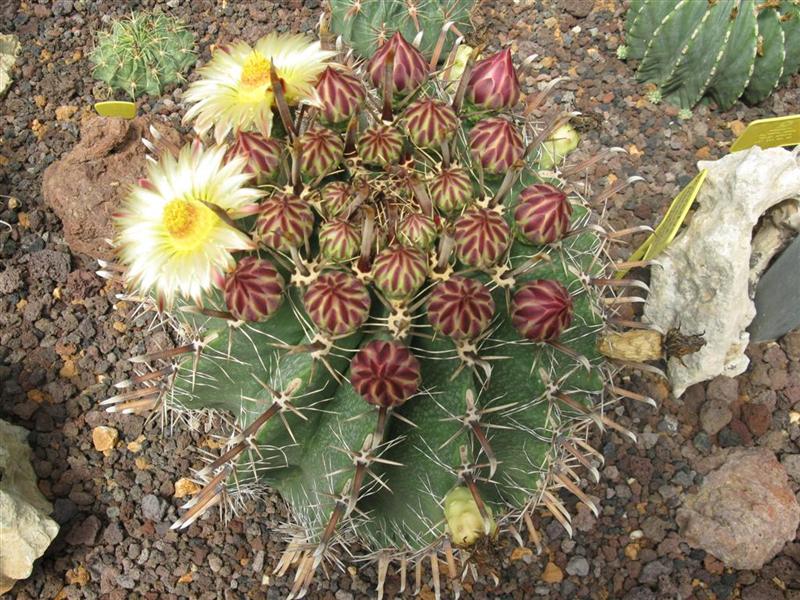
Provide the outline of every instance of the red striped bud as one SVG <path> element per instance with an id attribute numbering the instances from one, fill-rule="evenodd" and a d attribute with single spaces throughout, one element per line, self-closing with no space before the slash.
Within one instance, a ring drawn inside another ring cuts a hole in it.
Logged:
<path id="1" fill-rule="evenodd" d="M 313 178 L 322 177 L 328 174 L 338 166 L 343 158 L 344 148 L 344 143 L 340 136 L 329 129 L 321 127 L 312 127 L 299 138 L 301 146 L 301 171 L 306 175 Z"/>
<path id="2" fill-rule="evenodd" d="M 434 220 L 420 213 L 410 213 L 399 222 L 397 229 L 397 236 L 398 240 L 401 244 L 419 249 L 425 251 L 429 250 L 435 241 L 438 233 Z"/>
<path id="3" fill-rule="evenodd" d="M 320 254 L 329 261 L 338 263 L 348 261 L 359 254 L 361 238 L 359 230 L 356 226 L 343 219 L 337 219 L 321 226 L 319 232 L 319 238 Z"/>
<path id="4" fill-rule="evenodd" d="M 544 342 L 556 340 L 565 329 L 569 327 L 572 319 L 573 309 L 572 299 L 567 289 L 560 282 L 553 280 L 536 280 L 523 284 L 516 292 L 512 300 L 510 311 L 511 320 L 513 325 L 522 336 L 534 342 Z"/>
<path id="5" fill-rule="evenodd" d="M 438 283 L 429 298 L 427 307 L 428 319 L 434 330 L 457 341 L 475 339 L 487 328 L 495 312 L 495 303 L 487 287 L 477 280 L 460 276 L 454 276 L 449 279 Z"/>
<path id="6" fill-rule="evenodd" d="M 452 137 L 459 125 L 459 119 L 451 106 L 439 100 L 428 98 L 412 102 L 405 112 L 404 117 L 405 127 L 412 142 L 422 148 L 427 148 L 440 145 L 445 141 Z"/>
<path id="7" fill-rule="evenodd" d="M 369 128 L 362 134 L 358 141 L 358 152 L 364 163 L 382 166 L 398 161 L 403 148 L 403 136 L 399 131 L 390 125 L 380 124 Z"/>
<path id="8" fill-rule="evenodd" d="M 314 215 L 308 204 L 303 200 L 293 195 L 281 193 L 277 193 L 262 203 L 255 225 L 256 235 L 264 245 L 279 251 L 286 251 L 304 245 L 312 233 L 314 222 Z"/>
<path id="9" fill-rule="evenodd" d="M 369 315 L 371 300 L 366 286 L 351 274 L 340 271 L 328 271 L 320 275 L 307 289 L 304 295 L 304 305 L 309 318 L 320 330 L 332 336 L 347 335 L 356 331 L 365 323 Z"/>
<path id="10" fill-rule="evenodd" d="M 490 110 L 498 110 L 512 108 L 518 103 L 521 95 L 517 72 L 512 63 L 510 50 L 506 49 L 476 63 L 473 68 L 467 88 L 466 97 L 472 103 L 482 108 Z"/>
<path id="11" fill-rule="evenodd" d="M 407 300 L 414 296 L 423 284 L 427 276 L 427 262 L 425 254 L 415 249 L 396 245 L 383 250 L 378 256 L 373 266 L 373 280 L 378 289 L 390 300 Z"/>
<path id="12" fill-rule="evenodd" d="M 428 65 L 420 51 L 404 39 L 399 32 L 393 35 L 391 39 L 380 47 L 367 65 L 367 70 L 374 86 L 381 89 L 387 62 L 391 59 L 393 64 L 391 72 L 394 94 L 405 95 L 417 89 L 428 77 L 429 70 Z"/>
<path id="13" fill-rule="evenodd" d="M 350 119 L 365 99 L 365 90 L 360 80 L 351 73 L 331 67 L 327 67 L 320 77 L 316 90 L 321 101 L 323 118 L 330 123 L 338 123 Z"/>
<path id="14" fill-rule="evenodd" d="M 431 199 L 436 208 L 447 214 L 459 212 L 465 208 L 472 201 L 473 189 L 469 175 L 465 169 L 459 166 L 451 166 L 434 175 L 429 185 L 429 190 Z"/>
<path id="15" fill-rule="evenodd" d="M 229 310 L 236 319 L 247 321 L 261 321 L 272 315 L 280 306 L 285 283 L 283 277 L 268 260 L 249 256 L 239 260 L 235 268 L 225 279 L 223 289 L 224 299 Z"/>
<path id="16" fill-rule="evenodd" d="M 522 138 L 510 121 L 500 117 L 494 117 L 478 121 L 469 133 L 469 141 L 470 149 L 473 159 L 481 164 L 485 172 L 489 174 L 504 174 L 522 157 L 524 151 Z"/>
<path id="17" fill-rule="evenodd" d="M 385 408 L 396 407 L 402 404 L 417 392 L 422 379 L 419 362 L 407 347 L 395 341 L 373 340 L 360 349 L 351 362 L 350 381 L 353 387 L 367 403 Z"/>
<path id="18" fill-rule="evenodd" d="M 486 269 L 499 263 L 504 257 L 510 243 L 511 234 L 509 226 L 499 213 L 491 209 L 479 208 L 467 212 L 458 218 L 455 224 L 456 253 L 459 260 L 466 265 L 480 269 Z"/>
<path id="19" fill-rule="evenodd" d="M 278 175 L 283 147 L 280 140 L 266 137 L 258 133 L 238 131 L 234 143 L 228 151 L 228 158 L 235 156 L 242 156 L 248 161 L 244 171 L 258 177 L 265 179 L 272 179 Z"/>
<path id="20" fill-rule="evenodd" d="M 551 243 L 562 238 L 569 228 L 572 206 L 564 192 L 549 184 L 542 183 L 529 186 L 522 190 L 519 196 L 519 203 L 514 210 L 514 217 L 517 230 L 525 239 L 534 244 L 541 245 Z"/>

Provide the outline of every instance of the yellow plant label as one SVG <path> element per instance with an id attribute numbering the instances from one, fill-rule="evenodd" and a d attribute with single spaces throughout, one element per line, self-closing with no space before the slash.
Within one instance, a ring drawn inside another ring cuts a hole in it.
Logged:
<path id="1" fill-rule="evenodd" d="M 95 109 L 100 116 L 107 117 L 117 117 L 127 119 L 133 119 L 136 115 L 136 106 L 133 102 L 119 101 L 107 101 L 94 104 Z"/>
<path id="2" fill-rule="evenodd" d="M 628 261 L 648 260 L 658 255 L 670 244 L 677 234 L 687 215 L 707 175 L 708 170 L 702 170 L 686 187 L 682 189 L 672 202 L 664 216 L 655 229 L 654 233 L 649 236 L 645 241 L 630 257 Z M 624 276 L 627 270 L 616 272 L 617 279 Z"/>
<path id="3" fill-rule="evenodd" d="M 735 152 L 757 145 L 764 149 L 774 147 L 796 145 L 800 144 L 800 114 L 787 116 L 757 120 L 748 124 L 745 130 L 733 144 L 729 150 Z"/>

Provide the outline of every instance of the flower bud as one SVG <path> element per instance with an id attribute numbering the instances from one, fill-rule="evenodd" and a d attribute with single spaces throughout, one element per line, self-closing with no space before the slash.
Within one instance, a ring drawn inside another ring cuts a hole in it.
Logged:
<path id="1" fill-rule="evenodd" d="M 394 341 L 373 340 L 360 349 L 351 361 L 350 380 L 353 387 L 368 404 L 389 408 L 401 405 L 417 391 L 421 382 L 420 363 L 406 346 Z"/>
<path id="2" fill-rule="evenodd" d="M 276 139 L 266 137 L 258 133 L 238 131 L 235 140 L 228 152 L 227 157 L 238 156 L 244 157 L 247 161 L 244 171 L 253 175 L 258 178 L 267 180 L 272 179 L 278 175 L 282 152 L 282 143 Z"/>
<path id="3" fill-rule="evenodd" d="M 393 92 L 399 95 L 405 95 L 415 90 L 425 81 L 429 73 L 428 65 L 420 51 L 404 39 L 398 31 L 391 39 L 380 47 L 367 65 L 367 70 L 374 86 L 381 89 L 387 62 L 388 60 L 393 59 L 391 75 L 393 80 Z"/>
<path id="4" fill-rule="evenodd" d="M 487 527 L 491 536 L 496 532 L 497 528 L 490 506 L 484 505 L 490 523 L 485 523 L 475 500 L 468 488 L 461 486 L 450 490 L 444 500 L 444 512 L 447 525 L 447 530 L 454 544 L 461 547 L 467 547 L 472 545 L 485 534 Z"/>
<path id="5" fill-rule="evenodd" d="M 480 163 L 487 174 L 505 174 L 522 156 L 524 151 L 522 137 L 510 121 L 500 117 L 494 117 L 478 121 L 469 133 L 469 144 L 472 157 L 475 161 Z"/>
<path id="6" fill-rule="evenodd" d="M 329 271 L 322 274 L 309 285 L 304 295 L 304 306 L 311 321 L 322 331 L 332 336 L 343 336 L 357 331 L 366 321 L 369 315 L 371 301 L 367 287 L 353 275 L 340 271 Z"/>
<path id="7" fill-rule="evenodd" d="M 499 263 L 504 257 L 510 243 L 511 234 L 510 229 L 504 218 L 497 212 L 491 209 L 479 208 L 467 212 L 457 219 L 455 225 L 456 253 L 459 260 L 468 266 L 480 269 L 487 269 Z"/>
<path id="8" fill-rule="evenodd" d="M 347 182 L 341 181 L 334 181 L 327 184 L 320 190 L 319 209 L 322 216 L 327 219 L 333 218 L 343 213 L 348 207 L 352 200 L 352 188 Z"/>
<path id="9" fill-rule="evenodd" d="M 412 103 L 406 110 L 404 115 L 405 127 L 412 142 L 420 148 L 428 148 L 441 145 L 445 141 L 452 137 L 459 125 L 458 117 L 451 106 L 439 100 L 427 98 Z"/>
<path id="10" fill-rule="evenodd" d="M 367 129 L 358 140 L 358 152 L 364 163 L 383 166 L 397 161 L 402 153 L 403 145 L 403 136 L 396 128 L 387 124 L 378 124 Z"/>
<path id="11" fill-rule="evenodd" d="M 328 66 L 323 72 L 316 86 L 316 90 L 321 101 L 321 110 L 323 118 L 330 123 L 338 123 L 350 119 L 365 99 L 365 90 L 360 80 L 351 73 Z"/>
<path id="12" fill-rule="evenodd" d="M 429 250 L 435 241 L 438 233 L 434 220 L 420 213 L 411 213 L 402 219 L 398 225 L 397 230 L 398 241 L 403 245 L 413 247 L 425 251 Z"/>
<path id="13" fill-rule="evenodd" d="M 376 259 L 373 266 L 373 281 L 377 288 L 390 300 L 407 300 L 414 296 L 423 284 L 427 276 L 427 262 L 425 254 L 415 249 L 396 245 L 383 250 Z"/>
<path id="14" fill-rule="evenodd" d="M 429 186 L 429 194 L 435 207 L 446 214 L 457 213 L 464 209 L 472 199 L 473 189 L 469 175 L 463 167 L 454 165 L 443 169 L 432 177 Z"/>
<path id="15" fill-rule="evenodd" d="M 279 251 L 288 251 L 292 248 L 297 248 L 305 244 L 311 235 L 314 224 L 314 215 L 308 204 L 298 197 L 290 194 L 277 193 L 262 203 L 255 224 L 256 236 L 264 245 Z"/>
<path id="16" fill-rule="evenodd" d="M 312 127 L 299 138 L 302 153 L 300 163 L 302 174 L 314 178 L 322 177 L 328 174 L 338 166 L 343 158 L 344 148 L 344 143 L 340 136 L 331 130 L 323 127 Z"/>
<path id="17" fill-rule="evenodd" d="M 248 256 L 239 260 L 235 268 L 225 279 L 223 289 L 224 299 L 229 310 L 235 318 L 245 321 L 261 321 L 272 315 L 280 306 L 285 283 L 283 277 L 274 267 L 270 261 L 252 256 Z"/>
<path id="18" fill-rule="evenodd" d="M 434 330 L 456 340 L 471 340 L 477 338 L 488 326 L 495 312 L 495 303 L 487 287 L 476 279 L 456 275 L 437 284 L 430 296 L 427 307 L 428 319 Z"/>
<path id="19" fill-rule="evenodd" d="M 319 232 L 319 240 L 320 254 L 328 260 L 337 263 L 346 262 L 359 254 L 361 238 L 357 227 L 343 219 L 336 219 L 321 226 Z"/>
<path id="20" fill-rule="evenodd" d="M 497 110 L 513 108 L 519 101 L 521 95 L 517 72 L 512 63 L 510 50 L 506 49 L 476 63 L 472 70 L 466 93 L 466 99 L 479 107 L 490 110 Z"/>
<path id="21" fill-rule="evenodd" d="M 523 337 L 535 342 L 544 342 L 556 340 L 565 329 L 569 327 L 572 319 L 573 307 L 572 299 L 567 289 L 559 281 L 542 279 L 528 282 L 522 285 L 515 293 L 511 302 L 510 313 L 512 324 Z"/>
<path id="22" fill-rule="evenodd" d="M 569 229 L 572 207 L 565 193 L 561 190 L 549 184 L 540 183 L 528 186 L 520 192 L 518 205 L 514 208 L 514 218 L 517 231 L 525 239 L 533 244 L 542 245 L 560 240 Z"/>

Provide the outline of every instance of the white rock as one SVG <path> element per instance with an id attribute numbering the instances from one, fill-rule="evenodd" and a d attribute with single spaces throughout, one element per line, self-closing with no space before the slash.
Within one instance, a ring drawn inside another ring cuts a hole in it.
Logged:
<path id="1" fill-rule="evenodd" d="M 763 149 L 755 147 L 715 161 L 700 161 L 697 168 L 709 171 L 697 200 L 699 206 L 687 228 L 658 259 L 662 267 L 654 266 L 651 271 L 651 290 L 644 311 L 644 319 L 663 332 L 678 327 L 685 334 L 703 334 L 707 344 L 698 352 L 669 360 L 668 371 L 675 396 L 679 396 L 692 384 L 710 379 L 720 374 L 732 377 L 744 371 L 749 362 L 744 352 L 750 339 L 746 329 L 756 313 L 749 285 L 752 231 L 762 214 L 780 202 L 800 195 L 800 166 L 794 154 L 782 148 Z"/>
<path id="2" fill-rule="evenodd" d="M 11 589 L 16 580 L 27 578 L 31 574 L 33 562 L 42 555 L 58 533 L 59 525 L 48 516 L 53 508 L 37 487 L 36 475 L 30 462 L 31 451 L 26 441 L 27 431 L 0 419 L 0 541 L 0 593 L 4 593 Z"/>

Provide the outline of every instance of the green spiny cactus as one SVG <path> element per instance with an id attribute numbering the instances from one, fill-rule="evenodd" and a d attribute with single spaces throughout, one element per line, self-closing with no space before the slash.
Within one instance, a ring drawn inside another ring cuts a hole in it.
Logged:
<path id="1" fill-rule="evenodd" d="M 93 76 L 115 90 L 123 91 L 133 99 L 143 94 L 159 95 L 165 85 L 181 82 L 183 72 L 194 63 L 196 56 L 194 50 L 194 36 L 177 20 L 160 12 L 132 14 L 129 18 L 115 21 L 110 31 L 98 32 L 96 46 L 90 57 L 94 65 Z"/>
<path id="2" fill-rule="evenodd" d="M 740 98 L 749 104 L 758 104 L 800 70 L 800 0 L 771 0 L 758 4 L 753 0 L 718 0 L 714 2 L 691 0 L 632 0 L 626 20 L 626 58 L 640 60 L 637 75 L 638 80 L 657 84 L 664 98 L 689 110 L 704 98 L 709 98 L 726 111 Z"/>
<path id="3" fill-rule="evenodd" d="M 471 31 L 471 14 L 475 0 L 329 0 L 332 32 L 343 37 L 344 42 L 361 56 L 367 58 L 373 55 L 379 46 L 398 31 L 408 40 L 414 40 L 421 34 L 419 48 L 428 59 L 435 53 L 438 58 L 451 49 L 455 40 Z"/>
<path id="4" fill-rule="evenodd" d="M 274 100 L 282 127 L 269 139 L 254 131 L 238 131 L 232 148 L 205 149 L 198 140 L 175 156 L 165 155 L 133 191 L 119 218 L 118 244 L 131 286 L 167 307 L 175 296 L 170 319 L 185 341 L 184 346 L 134 358 L 142 373 L 117 385 L 120 392 L 104 401 L 110 411 L 133 412 L 161 407 L 195 414 L 217 410 L 232 414 L 236 425 L 220 455 L 193 476 L 204 485 L 174 527 L 187 528 L 209 508 L 265 486 L 280 493 L 291 509 L 287 549 L 276 570 L 280 575 L 296 565 L 293 596 L 303 596 L 322 562 L 340 564 L 356 542 L 378 565 L 380 598 L 389 563 L 397 564 L 404 582 L 407 565 L 432 561 L 436 594 L 440 594 L 438 555 L 444 553 L 455 589 L 459 586 L 453 552 L 466 559 L 474 542 L 527 527 L 535 541 L 533 511 L 547 508 L 571 533 L 570 516 L 557 491 L 568 490 L 596 512 L 596 506 L 580 489 L 579 467 L 598 477 L 586 433 L 593 423 L 627 432 L 607 416 L 608 401 L 621 395 L 652 404 L 648 398 L 608 385 L 613 369 L 597 345 L 618 300 L 602 293 L 643 283 L 614 278 L 604 250 L 610 237 L 579 196 L 564 190 L 566 172 L 578 173 L 601 157 L 555 172 L 537 172 L 547 140 L 571 118 L 568 113 L 537 119 L 544 96 L 522 103 L 517 75 L 507 50 L 478 61 L 472 53 L 459 80 L 436 79 L 418 50 L 397 34 L 361 69 L 339 64 L 317 69 L 327 52 L 292 38 L 273 37 L 252 49 L 241 45 L 220 49 L 206 71 L 222 79 L 221 65 L 242 60 L 241 79 L 215 90 L 206 80 L 197 82 L 209 111 L 219 110 L 238 84 L 240 99 L 257 87 L 261 103 Z M 204 131 L 248 124 L 232 110 L 216 112 L 195 111 Z M 303 74 L 316 83 L 317 110 L 295 109 L 285 98 L 304 86 Z M 307 72 L 280 50 L 287 43 L 309 59 Z M 622 186 L 615 185 L 594 202 L 601 205 Z M 615 340 L 616 355 L 635 361 L 636 352 L 621 353 Z M 294 68 L 281 77 L 280 57 Z"/>

